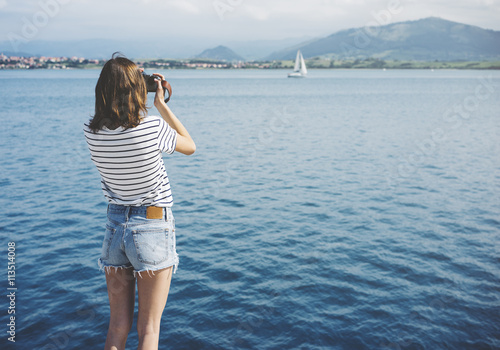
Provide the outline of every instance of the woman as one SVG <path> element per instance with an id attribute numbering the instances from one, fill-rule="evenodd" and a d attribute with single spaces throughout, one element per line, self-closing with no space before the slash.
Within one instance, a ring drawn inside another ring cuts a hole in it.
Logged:
<path id="1" fill-rule="evenodd" d="M 178 264 L 178 258 L 175 247 L 175 222 L 171 210 L 173 202 L 169 181 L 162 157 L 162 152 L 170 154 L 175 151 L 188 155 L 194 153 L 196 146 L 188 132 L 164 101 L 164 87 L 168 84 L 161 74 L 153 74 L 159 78 L 154 103 L 161 116 L 148 116 L 146 107 L 147 91 L 142 72 L 133 62 L 115 53 L 103 67 L 95 89 L 95 114 L 84 129 L 92 160 L 101 174 L 101 186 L 108 203 L 106 228 L 99 265 L 105 271 L 110 307 L 110 319 L 105 348 L 114 350 L 125 349 L 126 340 L 133 323 L 136 280 L 138 292 L 138 314 L 137 327 L 139 339 L 139 349 L 158 349 L 159 332 L 162 313 L 167 301 L 171 278 Z"/>

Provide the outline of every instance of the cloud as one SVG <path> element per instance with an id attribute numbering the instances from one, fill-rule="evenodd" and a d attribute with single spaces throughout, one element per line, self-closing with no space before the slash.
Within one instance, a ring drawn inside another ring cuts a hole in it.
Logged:
<path id="1" fill-rule="evenodd" d="M 252 19 L 259 21 L 264 21 L 269 19 L 271 14 L 269 10 L 264 8 L 251 5 L 245 5 L 244 8 L 246 15 Z"/>
<path id="2" fill-rule="evenodd" d="M 398 2 L 403 10 L 390 18 L 390 22 L 397 22 L 434 16 L 496 30 L 500 30 L 500 0 L 300 0 L 122 0 L 118 3 L 99 0 L 64 0 L 65 5 L 61 5 L 61 10 L 38 32 L 37 39 L 54 40 L 98 38 L 122 39 L 127 38 L 162 37 L 164 32 L 151 30 L 157 22 L 160 27 L 168 26 L 170 37 L 193 37 L 219 40 L 255 40 L 300 37 L 325 36 L 343 29 L 361 27 L 374 21 L 374 13 L 386 11 L 391 3 Z M 0 40 L 7 40 L 7 32 L 21 32 L 25 18 L 32 20 L 34 14 L 41 10 L 40 3 L 59 0 L 0 0 L 0 26 Z M 222 16 L 214 6 L 215 1 L 226 6 Z"/>
<path id="3" fill-rule="evenodd" d="M 182 12 L 190 14 L 198 14 L 201 12 L 200 7 L 196 5 L 189 1 L 183 0 L 175 0 L 173 1 L 168 1 L 167 4 L 172 7 L 181 11 Z"/>

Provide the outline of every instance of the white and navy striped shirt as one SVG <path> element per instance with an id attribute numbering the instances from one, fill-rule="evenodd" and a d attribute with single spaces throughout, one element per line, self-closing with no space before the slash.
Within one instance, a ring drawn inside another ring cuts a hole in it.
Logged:
<path id="1" fill-rule="evenodd" d="M 175 150 L 177 138 L 177 132 L 172 128 L 160 116 L 146 116 L 137 127 L 126 129 L 122 127 L 112 130 L 105 127 L 94 134 L 85 123 L 84 132 L 90 151 L 92 160 L 96 166 L 101 176 L 101 187 L 109 203 L 132 206 L 149 206 L 172 207 L 173 201 L 169 180 L 162 157 L 162 151 L 171 154 Z"/>

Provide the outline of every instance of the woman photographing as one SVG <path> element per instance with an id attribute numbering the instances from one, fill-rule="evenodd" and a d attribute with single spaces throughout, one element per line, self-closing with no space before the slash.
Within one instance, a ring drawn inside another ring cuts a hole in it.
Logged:
<path id="1" fill-rule="evenodd" d="M 133 323 L 136 282 L 138 293 L 138 311 L 137 328 L 139 340 L 139 349 L 146 350 L 158 349 L 161 317 L 167 300 L 172 274 L 177 269 L 178 259 L 175 243 L 175 223 L 171 208 L 174 203 L 169 180 L 162 157 L 163 152 L 171 154 L 175 151 L 188 155 L 195 152 L 196 146 L 188 132 L 164 101 L 164 87 L 168 84 L 161 74 L 152 74 L 158 78 L 154 104 L 161 116 L 148 116 L 146 107 L 147 93 L 145 80 L 138 66 L 127 58 L 115 55 L 103 67 L 95 89 L 95 114 L 84 129 L 91 157 L 101 176 L 101 187 L 108 202 L 106 227 L 99 264 L 105 272 L 110 308 L 110 321 L 104 350 L 116 350 L 125 349 L 126 340 Z"/>

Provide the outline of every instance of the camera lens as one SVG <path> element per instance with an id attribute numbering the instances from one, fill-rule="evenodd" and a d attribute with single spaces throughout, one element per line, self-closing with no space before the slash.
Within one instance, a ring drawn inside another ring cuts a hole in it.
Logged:
<path id="1" fill-rule="evenodd" d="M 146 85 L 147 92 L 156 92 L 157 88 L 156 78 L 154 75 L 150 75 L 143 73 L 143 77 L 145 81 Z"/>

